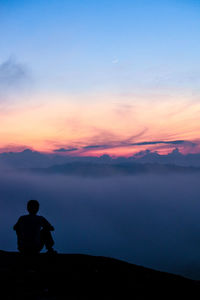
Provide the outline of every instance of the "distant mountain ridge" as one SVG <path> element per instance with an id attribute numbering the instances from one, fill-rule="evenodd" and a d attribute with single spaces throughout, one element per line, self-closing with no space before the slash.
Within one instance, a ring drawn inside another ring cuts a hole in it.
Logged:
<path id="1" fill-rule="evenodd" d="M 114 164 L 104 164 L 89 162 L 80 162 L 76 161 L 78 162 L 73 162 L 65 164 L 57 165 L 52 166 L 47 168 L 33 168 L 28 170 L 35 173 L 44 174 L 56 174 L 71 175 L 99 177 L 112 176 L 128 175 L 149 174 L 157 174 L 162 175 L 160 174 L 177 173 L 181 174 L 196 173 L 200 173 L 200 168 L 192 167 L 185 167 L 173 165 L 155 164 L 150 163 L 142 164 L 137 163 L 129 162 Z"/>
<path id="2" fill-rule="evenodd" d="M 124 163 L 133 164 L 151 164 L 168 165 L 172 165 L 184 167 L 200 167 L 200 153 L 183 155 L 178 149 L 174 149 L 170 154 L 164 155 L 148 150 L 137 153 L 130 157 L 121 157 L 113 158 L 109 155 L 105 154 L 99 157 L 85 156 L 86 157 L 77 156 L 63 155 L 55 153 L 49 154 L 33 151 L 29 149 L 25 149 L 24 151 L 20 152 L 8 152 L 0 153 L 0 169 L 7 168 L 48 168 L 53 166 L 78 162 L 81 163 L 90 163 L 106 165 L 115 165 Z"/>

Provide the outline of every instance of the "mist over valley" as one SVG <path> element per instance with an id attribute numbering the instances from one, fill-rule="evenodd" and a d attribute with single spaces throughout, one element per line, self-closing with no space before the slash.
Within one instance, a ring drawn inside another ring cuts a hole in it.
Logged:
<path id="1" fill-rule="evenodd" d="M 200 191 L 199 184 L 200 174 L 177 174 L 173 173 L 163 174 L 138 174 L 134 176 L 119 176 L 95 177 L 71 176 L 56 174 L 41 174 L 14 171 L 6 173 L 1 172 L 0 177 L 1 207 L 1 221 L 0 236 L 1 250 L 16 250 L 16 237 L 12 227 L 20 215 L 26 214 L 26 204 L 28 199 L 37 199 L 41 205 L 40 214 L 45 216 L 55 227 L 54 235 L 56 248 L 59 252 L 72 253 L 82 253 L 119 258 L 137 264 L 161 270 L 185 275 L 198 279 L 200 278 L 200 224 L 199 220 L 200 202 Z"/>

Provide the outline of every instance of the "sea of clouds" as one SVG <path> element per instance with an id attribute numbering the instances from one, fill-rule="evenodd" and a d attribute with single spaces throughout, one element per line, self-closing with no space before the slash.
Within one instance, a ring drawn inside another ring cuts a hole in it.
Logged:
<path id="1" fill-rule="evenodd" d="M 199 175 L 150 175 L 144 175 L 104 178 L 94 178 L 72 177 L 57 175 L 42 175 L 17 173 L 13 172 L 0 174 L 0 250 L 16 251 L 16 235 L 12 228 L 20 215 L 26 214 L 26 204 L 29 199 L 37 199 L 40 203 L 40 214 L 46 217 L 56 229 L 53 234 L 55 241 L 55 249 L 64 253 L 80 253 L 118 258 L 136 264 L 160 270 L 181 274 L 193 278 L 200 279 L 200 194 Z"/>

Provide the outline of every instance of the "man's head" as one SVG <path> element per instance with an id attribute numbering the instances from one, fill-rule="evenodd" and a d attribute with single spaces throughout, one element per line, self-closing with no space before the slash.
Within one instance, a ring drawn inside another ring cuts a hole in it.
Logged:
<path id="1" fill-rule="evenodd" d="M 39 209 L 39 202 L 36 200 L 29 200 L 27 204 L 27 209 L 30 214 L 35 214 L 33 215 L 37 214 L 37 213 Z"/>

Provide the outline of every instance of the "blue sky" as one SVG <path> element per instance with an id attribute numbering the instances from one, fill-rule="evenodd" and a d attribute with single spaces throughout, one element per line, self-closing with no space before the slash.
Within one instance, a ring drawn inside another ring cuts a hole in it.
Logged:
<path id="1" fill-rule="evenodd" d="M 194 77 L 199 76 L 200 30 L 200 6 L 197 1 L 158 1 L 154 0 L 134 1 L 62 1 L 1 1 L 0 8 L 0 33 L 1 37 L 0 62 L 6 61 L 12 55 L 17 61 L 27 64 L 34 75 L 38 88 L 46 90 L 50 89 L 72 91 L 108 91 L 126 92 L 138 87 L 145 89 L 157 87 L 172 88 L 193 88 L 196 82 L 192 82 Z M 187 76 L 192 79 L 187 81 Z"/>

